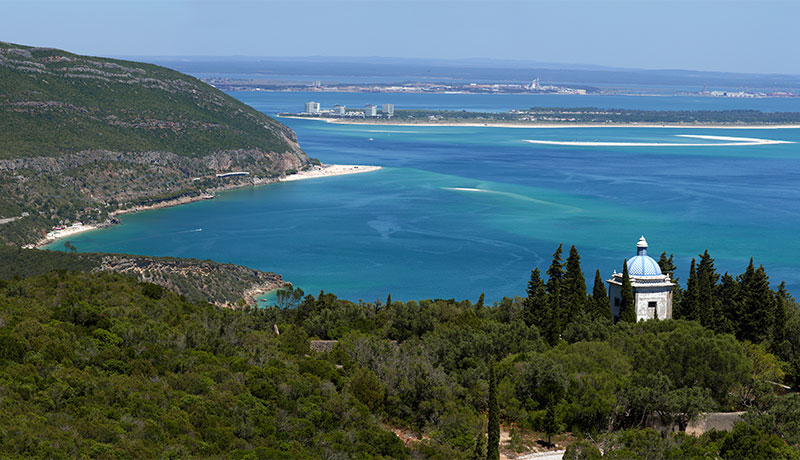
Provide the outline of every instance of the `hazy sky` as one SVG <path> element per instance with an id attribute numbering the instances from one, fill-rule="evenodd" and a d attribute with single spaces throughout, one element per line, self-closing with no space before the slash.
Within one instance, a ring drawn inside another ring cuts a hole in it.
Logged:
<path id="1" fill-rule="evenodd" d="M 445 58 L 491 58 L 658 69 L 687 69 L 800 74 L 800 61 L 797 57 L 800 44 L 800 0 L 615 0 L 529 0 L 525 1 L 387 0 L 358 1 L 346 0 L 266 0 L 256 1 L 190 0 L 0 0 L 0 40 L 25 44 L 57 47 L 83 54 L 114 56 L 200 55 L 299 56 L 368 56 Z"/>

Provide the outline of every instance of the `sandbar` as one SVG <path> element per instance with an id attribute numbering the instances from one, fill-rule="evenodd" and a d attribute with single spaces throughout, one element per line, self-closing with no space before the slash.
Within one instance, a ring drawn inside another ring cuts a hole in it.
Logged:
<path id="1" fill-rule="evenodd" d="M 762 145 L 791 144 L 795 142 L 778 140 L 753 138 L 724 136 L 702 135 L 675 135 L 678 137 L 719 141 L 724 142 L 702 143 L 651 142 L 619 142 L 597 141 L 558 141 L 527 139 L 523 142 L 544 145 L 573 146 L 596 146 L 633 147 L 662 147 L 666 146 L 679 147 L 698 147 L 721 146 L 745 146 Z"/>

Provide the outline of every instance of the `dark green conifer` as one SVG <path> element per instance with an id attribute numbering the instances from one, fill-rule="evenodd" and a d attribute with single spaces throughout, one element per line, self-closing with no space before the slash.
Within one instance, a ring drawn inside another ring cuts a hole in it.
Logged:
<path id="1" fill-rule="evenodd" d="M 556 329 L 553 314 L 544 282 L 541 278 L 540 272 L 537 268 L 531 271 L 531 277 L 528 283 L 527 293 L 528 295 L 523 305 L 524 309 L 524 320 L 528 326 L 535 325 L 539 330 L 541 335 L 549 344 L 554 345 L 558 339 L 558 332 Z"/>
<path id="2" fill-rule="evenodd" d="M 715 330 L 722 325 L 717 312 L 718 308 L 718 302 L 714 294 L 719 276 L 716 272 L 714 266 L 714 259 L 709 256 L 707 249 L 703 254 L 699 255 L 700 261 L 697 267 L 697 295 L 696 302 L 699 319 L 703 326 Z"/>
<path id="3" fill-rule="evenodd" d="M 551 439 L 552 435 L 558 433 L 558 422 L 556 418 L 555 409 L 555 401 L 550 400 L 546 409 L 545 413 L 543 430 L 547 436 L 547 444 L 552 446 Z"/>
<path id="4" fill-rule="evenodd" d="M 672 314 L 676 319 L 695 320 L 699 320 L 699 314 L 697 306 L 698 288 L 698 283 L 696 265 L 694 257 L 691 262 L 689 276 L 687 280 L 687 288 L 681 295 L 681 300 L 678 315 Z"/>
<path id="5" fill-rule="evenodd" d="M 577 318 L 586 311 L 586 300 L 587 296 L 586 281 L 580 265 L 580 256 L 574 244 L 570 249 L 569 254 L 566 260 L 563 287 L 564 303 L 566 311 L 565 320 L 565 325 Z"/>
<path id="6" fill-rule="evenodd" d="M 550 310 L 552 314 L 552 321 L 557 335 L 559 336 L 563 330 L 566 313 L 564 306 L 563 283 L 564 274 L 563 271 L 563 263 L 561 255 L 563 250 L 563 243 L 561 243 L 553 255 L 553 260 L 547 271 L 548 279 L 546 287 L 550 304 Z"/>
<path id="7" fill-rule="evenodd" d="M 673 260 L 673 254 L 670 254 L 668 258 L 665 252 L 663 252 L 657 262 L 663 274 L 668 274 L 672 282 L 674 283 L 672 296 L 673 296 L 672 302 L 673 306 L 673 314 L 679 307 L 681 295 L 681 290 L 679 282 L 679 277 L 675 276 L 676 267 Z"/>
<path id="8" fill-rule="evenodd" d="M 478 300 L 476 304 L 476 308 L 477 310 L 481 310 L 484 306 L 485 296 L 486 295 L 482 292 L 480 295 Z"/>
<path id="9" fill-rule="evenodd" d="M 719 303 L 717 326 L 716 332 L 725 333 L 737 334 L 737 325 L 741 317 L 741 294 L 739 284 L 735 277 L 726 272 L 721 278 L 721 282 L 716 289 L 716 297 Z"/>
<path id="10" fill-rule="evenodd" d="M 391 307 L 392 305 L 392 300 L 390 292 L 387 297 L 386 304 L 387 307 Z"/>
<path id="11" fill-rule="evenodd" d="M 620 299 L 619 320 L 634 323 L 636 322 L 636 314 L 634 302 L 634 296 L 629 274 L 627 263 L 626 259 L 623 265 L 623 271 L 621 292 Z"/>
<path id="12" fill-rule="evenodd" d="M 611 322 L 612 318 L 612 314 L 610 305 L 605 285 L 599 270 L 596 270 L 590 305 L 592 309 L 591 314 L 592 319 L 600 319 Z"/>
<path id="13" fill-rule="evenodd" d="M 499 455 L 500 432 L 499 415 L 499 407 L 497 399 L 496 377 L 493 359 L 489 364 L 489 388 L 488 411 L 488 435 L 486 460 L 499 460 Z"/>
<path id="14" fill-rule="evenodd" d="M 769 338 L 774 330 L 776 317 L 775 312 L 777 303 L 774 294 L 770 289 L 768 278 L 762 265 L 755 269 L 752 257 L 745 272 L 739 277 L 741 289 L 742 311 L 739 329 L 740 339 L 759 343 Z"/>

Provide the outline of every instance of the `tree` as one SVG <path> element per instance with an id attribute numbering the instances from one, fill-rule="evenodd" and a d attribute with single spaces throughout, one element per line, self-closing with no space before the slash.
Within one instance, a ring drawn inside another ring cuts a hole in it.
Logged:
<path id="1" fill-rule="evenodd" d="M 499 418 L 499 407 L 497 397 L 496 378 L 494 361 L 492 360 L 489 365 L 489 387 L 488 410 L 488 432 L 487 451 L 486 460 L 499 460 L 500 429 Z"/>
<path id="2" fill-rule="evenodd" d="M 620 301 L 619 320 L 627 322 L 635 323 L 637 319 L 634 302 L 635 301 L 631 283 L 627 264 L 627 260 L 625 260 L 623 266 L 623 272 L 621 292 Z"/>
<path id="3" fill-rule="evenodd" d="M 548 403 L 545 413 L 545 416 L 543 422 L 543 430 L 547 436 L 547 444 L 552 446 L 551 439 L 552 435 L 558 433 L 558 422 L 556 418 L 555 408 L 556 404 L 555 399 L 551 399 Z"/>
<path id="4" fill-rule="evenodd" d="M 565 316 L 564 326 L 573 321 L 585 311 L 587 293 L 586 286 L 586 281 L 581 269 L 580 262 L 580 256 L 574 244 L 571 248 L 565 264 L 566 269 L 564 274 L 563 283 L 563 292 L 566 317 Z"/>
<path id="5" fill-rule="evenodd" d="M 541 334 L 550 345 L 554 345 L 558 339 L 558 332 L 556 328 L 556 319 L 553 313 L 544 282 L 541 278 L 539 269 L 537 268 L 531 271 L 531 277 L 528 283 L 527 293 L 528 295 L 523 305 L 524 311 L 524 320 L 528 326 L 533 325 L 538 327 Z"/>
<path id="6" fill-rule="evenodd" d="M 691 261 L 689 276 L 687 280 L 687 288 L 681 295 L 681 300 L 678 312 L 674 312 L 673 316 L 677 319 L 696 320 L 700 319 L 697 305 L 698 289 L 697 285 L 698 283 L 696 265 L 694 257 Z"/>
<path id="7" fill-rule="evenodd" d="M 602 319 L 611 322 L 612 318 L 612 314 L 605 284 L 598 269 L 596 272 L 590 303 L 592 307 L 590 314 L 593 319 Z"/>
<path id="8" fill-rule="evenodd" d="M 475 446 L 471 460 L 484 460 L 486 451 L 486 435 L 481 432 L 478 436 L 475 441 Z"/>
<path id="9" fill-rule="evenodd" d="M 563 285 L 563 278 L 564 278 L 562 257 L 563 243 L 561 243 L 553 255 L 553 259 L 551 264 L 547 271 L 548 279 L 546 285 L 552 318 L 553 326 L 558 336 L 562 332 L 566 313 L 564 308 Z"/>
<path id="10" fill-rule="evenodd" d="M 776 316 L 775 312 L 777 303 L 774 294 L 770 289 L 768 278 L 762 265 L 755 269 L 752 257 L 746 270 L 739 278 L 741 290 L 742 310 L 736 336 L 743 340 L 748 340 L 758 343 L 770 338 L 775 325 Z"/>
<path id="11" fill-rule="evenodd" d="M 698 318 L 703 326 L 717 331 L 720 321 L 717 312 L 719 308 L 715 296 L 715 289 L 719 276 L 716 272 L 714 266 L 714 259 L 709 256 L 707 249 L 703 254 L 699 255 L 700 261 L 696 269 L 697 281 L 697 289 L 696 306 L 698 314 Z"/>
<path id="12" fill-rule="evenodd" d="M 480 295 L 478 300 L 475 306 L 476 310 L 480 310 L 483 309 L 485 300 L 485 294 L 482 292 Z"/>
<path id="13" fill-rule="evenodd" d="M 737 326 L 741 316 L 741 294 L 739 284 L 735 277 L 726 272 L 721 278 L 721 282 L 716 289 L 716 297 L 719 303 L 719 307 L 716 332 L 727 333 L 736 334 Z"/>
<path id="14" fill-rule="evenodd" d="M 661 270 L 662 274 L 669 274 L 671 281 L 675 284 L 673 287 L 673 298 L 672 302 L 673 306 L 673 313 L 679 308 L 679 306 L 681 299 L 681 290 L 679 281 L 679 277 L 675 276 L 676 267 L 673 260 L 673 254 L 670 254 L 668 258 L 663 251 L 657 263 Z"/>

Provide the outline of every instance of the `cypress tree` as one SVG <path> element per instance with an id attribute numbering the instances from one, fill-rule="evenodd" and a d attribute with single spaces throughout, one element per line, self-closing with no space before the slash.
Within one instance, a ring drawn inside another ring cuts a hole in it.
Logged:
<path id="1" fill-rule="evenodd" d="M 774 293 L 770 290 L 768 278 L 762 266 L 755 270 L 752 257 L 745 272 L 740 277 L 742 305 L 742 312 L 738 330 L 742 340 L 749 340 L 755 343 L 759 343 L 770 338 L 775 326 L 776 314 L 775 316 L 776 304 Z"/>
<path id="2" fill-rule="evenodd" d="M 392 305 L 392 300 L 390 292 L 387 297 L 387 299 L 386 303 L 387 307 L 391 307 Z"/>
<path id="3" fill-rule="evenodd" d="M 721 278 L 721 282 L 716 289 L 716 294 L 719 304 L 717 327 L 716 331 L 722 333 L 730 333 L 738 336 L 738 328 L 737 326 L 741 316 L 741 298 L 740 287 L 736 278 L 726 272 Z"/>
<path id="4" fill-rule="evenodd" d="M 596 272 L 591 298 L 592 298 L 592 315 L 593 319 L 602 319 L 610 323 L 612 319 L 612 314 L 605 284 L 598 269 Z"/>
<path id="5" fill-rule="evenodd" d="M 698 287 L 696 264 L 694 257 L 691 262 L 689 276 L 687 280 L 687 288 L 681 295 L 681 302 L 678 316 L 673 315 L 676 319 L 699 320 L 699 315 L 697 307 Z"/>
<path id="6" fill-rule="evenodd" d="M 586 281 L 580 265 L 580 256 L 574 244 L 570 249 L 569 254 L 566 260 L 563 287 L 564 302 L 566 310 L 565 325 L 579 317 L 586 309 L 586 300 L 587 296 Z"/>
<path id="7" fill-rule="evenodd" d="M 714 259 L 710 257 L 707 250 L 700 256 L 700 262 L 697 267 L 697 296 L 695 302 L 697 309 L 699 320 L 704 327 L 716 330 L 720 326 L 717 311 L 719 309 L 715 298 L 714 293 L 719 276 L 716 272 L 714 266 Z"/>
<path id="8" fill-rule="evenodd" d="M 558 337 L 550 302 L 548 300 L 545 284 L 541 277 L 539 269 L 537 268 L 531 271 L 531 277 L 528 283 L 527 293 L 528 295 L 523 305 L 524 311 L 524 320 L 528 326 L 534 325 L 539 329 L 542 336 L 550 345 L 554 345 L 557 341 Z"/>
<path id="9" fill-rule="evenodd" d="M 488 437 L 486 453 L 486 460 L 499 460 L 499 455 L 500 432 L 499 419 L 499 408 L 497 398 L 496 379 L 493 359 L 489 365 L 489 378 L 488 423 Z"/>
<path id="10" fill-rule="evenodd" d="M 782 281 L 775 293 L 775 317 L 774 328 L 772 332 L 772 340 L 773 348 L 777 350 L 777 349 L 787 337 L 786 330 L 786 324 L 790 316 L 789 307 L 792 301 L 791 296 L 787 291 L 785 281 Z"/>
<path id="11" fill-rule="evenodd" d="M 481 310 L 484 306 L 485 296 L 486 295 L 482 292 L 480 295 L 475 307 L 476 307 L 477 310 Z"/>
<path id="12" fill-rule="evenodd" d="M 620 301 L 619 320 L 634 323 L 636 322 L 636 314 L 634 302 L 634 296 L 631 283 L 627 264 L 627 260 L 625 260 L 623 266 L 623 272 L 621 292 Z"/>
<path id="13" fill-rule="evenodd" d="M 679 277 L 675 276 L 676 267 L 673 260 L 673 254 L 670 254 L 668 258 L 665 252 L 663 252 L 657 262 L 663 274 L 668 274 L 672 282 L 674 283 L 672 295 L 673 313 L 673 317 L 675 317 L 674 313 L 679 307 L 681 296 L 681 290 L 679 282 Z"/>
<path id="14" fill-rule="evenodd" d="M 561 243 L 553 255 L 553 260 L 550 266 L 546 272 L 549 278 L 546 284 L 546 289 L 550 303 L 550 309 L 552 316 L 552 321 L 557 335 L 559 336 L 563 330 L 565 313 L 563 294 L 563 277 L 564 279 L 562 256 L 563 245 Z"/>

